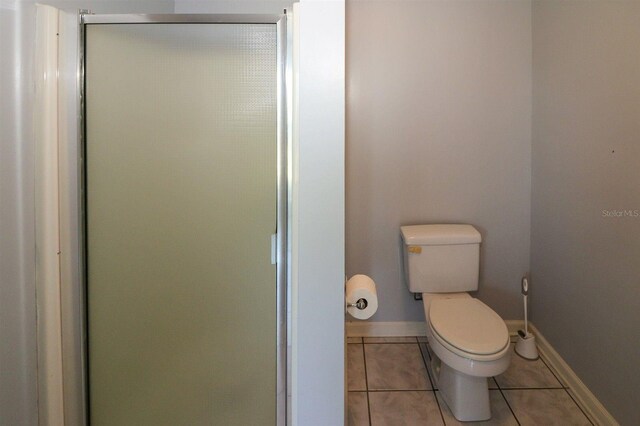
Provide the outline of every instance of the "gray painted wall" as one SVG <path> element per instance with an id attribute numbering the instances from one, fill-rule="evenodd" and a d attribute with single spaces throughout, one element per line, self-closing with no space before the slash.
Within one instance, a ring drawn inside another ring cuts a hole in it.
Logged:
<path id="1" fill-rule="evenodd" d="M 423 321 L 422 304 L 414 301 L 402 280 L 401 271 L 399 227 L 405 224 L 449 222 L 472 223 L 482 234 L 480 297 L 506 319 L 522 318 L 519 279 L 529 268 L 530 222 L 531 65 L 531 3 L 523 1 L 431 1 L 427 2 L 367 1 L 347 1 L 347 197 L 346 262 L 348 275 L 363 273 L 371 276 L 378 284 L 379 310 L 370 321 Z"/>
<path id="2" fill-rule="evenodd" d="M 535 1 L 533 9 L 533 67 L 534 71 L 532 233 L 531 257 L 533 322 L 619 422 L 624 425 L 640 425 L 640 370 L 637 365 L 640 352 L 640 177 L 640 1 L 595 2 L 573 1 Z M 635 217 L 607 217 L 603 210 L 636 210 Z"/>

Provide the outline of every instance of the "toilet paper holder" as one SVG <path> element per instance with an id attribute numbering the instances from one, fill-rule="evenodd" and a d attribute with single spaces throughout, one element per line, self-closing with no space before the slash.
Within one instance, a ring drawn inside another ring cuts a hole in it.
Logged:
<path id="1" fill-rule="evenodd" d="M 356 274 L 349 279 L 345 284 L 345 309 L 347 313 L 357 320 L 365 320 L 370 318 L 377 311 L 378 305 L 377 293 L 375 283 L 370 277 L 362 274 Z"/>
<path id="2" fill-rule="evenodd" d="M 354 303 L 347 303 L 347 307 L 355 307 L 360 310 L 363 310 L 367 308 L 368 304 L 367 300 L 363 299 L 365 298 L 360 298 Z"/>

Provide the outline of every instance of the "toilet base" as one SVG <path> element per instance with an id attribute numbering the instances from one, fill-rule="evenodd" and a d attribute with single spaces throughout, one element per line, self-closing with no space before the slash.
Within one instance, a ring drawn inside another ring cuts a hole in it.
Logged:
<path id="1" fill-rule="evenodd" d="M 456 419 L 460 421 L 483 421 L 491 418 L 491 414 L 489 397 L 488 382 L 486 377 L 477 377 L 461 373 L 442 362 L 437 357 L 433 357 L 432 364 L 432 369 L 443 399 Z"/>

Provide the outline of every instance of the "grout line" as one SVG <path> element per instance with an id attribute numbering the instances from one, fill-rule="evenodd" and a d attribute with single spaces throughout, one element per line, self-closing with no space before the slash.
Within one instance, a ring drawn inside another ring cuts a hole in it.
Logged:
<path id="1" fill-rule="evenodd" d="M 563 387 L 561 388 L 566 388 L 565 384 L 563 383 L 553 370 L 547 363 L 541 355 L 539 358 L 542 362 L 552 374 L 560 384 Z"/>
<path id="2" fill-rule="evenodd" d="M 510 404 L 504 393 L 502 388 L 497 379 L 493 378 L 495 382 L 498 387 L 498 389 L 507 405 L 509 409 L 516 421 L 518 425 L 522 425 L 521 424 Z"/>
<path id="3" fill-rule="evenodd" d="M 366 352 L 364 346 L 364 344 L 362 344 L 362 349 L 364 365 L 365 377 L 365 385 L 367 401 L 368 417 L 369 422 L 369 426 L 372 426 L 371 411 L 369 395 L 368 378 L 367 368 L 366 357 Z"/>
<path id="4" fill-rule="evenodd" d="M 429 371 L 423 350 L 422 345 L 423 342 L 418 342 L 418 345 L 427 374 L 427 376 L 431 385 L 431 390 L 440 414 L 443 424 L 443 425 L 447 425 L 443 414 L 442 409 L 437 396 L 437 391 L 433 381 L 429 372 Z M 427 351 L 426 357 L 431 361 L 430 355 L 427 348 L 427 343 L 424 343 L 425 350 Z"/>
<path id="5" fill-rule="evenodd" d="M 369 393 L 386 392 L 426 392 L 434 390 L 432 389 L 372 389 L 368 391 Z"/>
<path id="6" fill-rule="evenodd" d="M 489 390 L 499 390 L 499 386 L 496 379 L 494 378 L 497 376 L 492 376 L 487 379 L 488 380 L 488 384 Z M 490 383 L 494 383 L 496 387 L 491 387 Z"/>
<path id="7" fill-rule="evenodd" d="M 522 425 L 521 424 L 515 413 L 510 404 L 499 384 L 498 385 L 499 389 L 498 389 L 507 405 L 512 414 L 518 425 Z"/>
<path id="8" fill-rule="evenodd" d="M 592 425 L 594 425 L 593 421 L 590 418 L 585 412 L 582 408 L 576 401 L 568 390 L 567 388 L 564 388 L 565 391 L 574 403 L 579 409 L 591 424 Z"/>
<path id="9" fill-rule="evenodd" d="M 433 390 L 433 394 L 437 405 L 440 413 L 443 424 L 446 425 L 446 420 L 445 420 L 441 404 L 440 404 L 436 390 Z"/>
<path id="10" fill-rule="evenodd" d="M 428 378 L 431 385 L 432 390 L 436 391 L 436 388 L 434 384 L 434 380 L 431 377 L 427 363 L 425 359 L 425 355 L 423 351 L 422 346 L 419 342 L 418 347 L 421 354 L 421 355 L 425 369 L 427 373 L 427 378 Z M 427 356 L 430 360 L 430 357 L 428 353 L 427 352 Z"/>
<path id="11" fill-rule="evenodd" d="M 439 402 L 437 395 L 437 391 L 435 390 L 433 390 L 433 395 L 439 410 L 443 424 L 444 425 L 446 425 L 446 421 L 443 414 L 442 408 Z"/>
<path id="12" fill-rule="evenodd" d="M 433 372 L 433 371 L 429 369 L 430 365 L 432 368 L 432 362 L 433 360 L 429 351 L 428 344 L 424 343 L 426 351 L 426 361 L 424 357 L 423 356 L 423 360 L 427 368 L 427 373 L 431 382 L 432 386 L 435 391 L 439 390 L 438 386 L 436 386 L 435 378 L 432 376 Z"/>

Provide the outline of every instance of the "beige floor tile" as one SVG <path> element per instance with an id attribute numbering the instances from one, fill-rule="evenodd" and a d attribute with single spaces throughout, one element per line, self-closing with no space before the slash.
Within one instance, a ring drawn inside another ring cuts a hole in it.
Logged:
<path id="1" fill-rule="evenodd" d="M 369 426 L 369 413 L 367 397 L 367 392 L 348 392 L 348 426 Z"/>
<path id="2" fill-rule="evenodd" d="M 371 338 L 364 337 L 364 343 L 416 343 L 416 337 L 369 337 Z"/>
<path id="3" fill-rule="evenodd" d="M 365 369 L 363 348 L 363 344 L 347 344 L 347 385 L 349 391 L 362 391 L 366 390 L 366 384 Z"/>
<path id="4" fill-rule="evenodd" d="M 491 412 L 492 416 L 490 420 L 481 422 L 459 422 L 453 415 L 441 396 L 440 392 L 436 392 L 436 393 L 445 422 L 446 426 L 453 425 L 518 425 L 518 423 L 506 402 L 504 398 L 499 390 L 490 390 L 490 398 Z"/>
<path id="5" fill-rule="evenodd" d="M 362 337 L 347 337 L 347 343 L 362 343 Z"/>
<path id="6" fill-rule="evenodd" d="M 418 342 L 423 343 L 427 343 L 428 341 L 426 336 L 418 336 L 417 338 Z"/>
<path id="7" fill-rule="evenodd" d="M 591 424 L 586 417 L 575 403 L 569 396 L 564 389 L 535 389 L 531 390 L 507 390 L 503 391 L 508 402 L 522 426 L 532 426 L 537 425 L 556 426 L 589 425 Z"/>
<path id="8" fill-rule="evenodd" d="M 371 426 L 419 426 L 444 425 L 435 398 L 434 393 L 430 391 L 398 391 L 396 392 L 370 392 L 369 397 L 371 413 Z"/>
<path id="9" fill-rule="evenodd" d="M 431 386 L 418 344 L 364 344 L 367 373 L 368 390 L 430 390 Z"/>
<path id="10" fill-rule="evenodd" d="M 512 352 L 511 362 L 509 367 L 506 372 L 496 377 L 496 381 L 502 389 L 515 388 L 561 388 L 562 384 L 557 379 L 541 359 L 533 361 L 526 360 Z M 513 343 L 510 348 L 513 352 Z"/>

